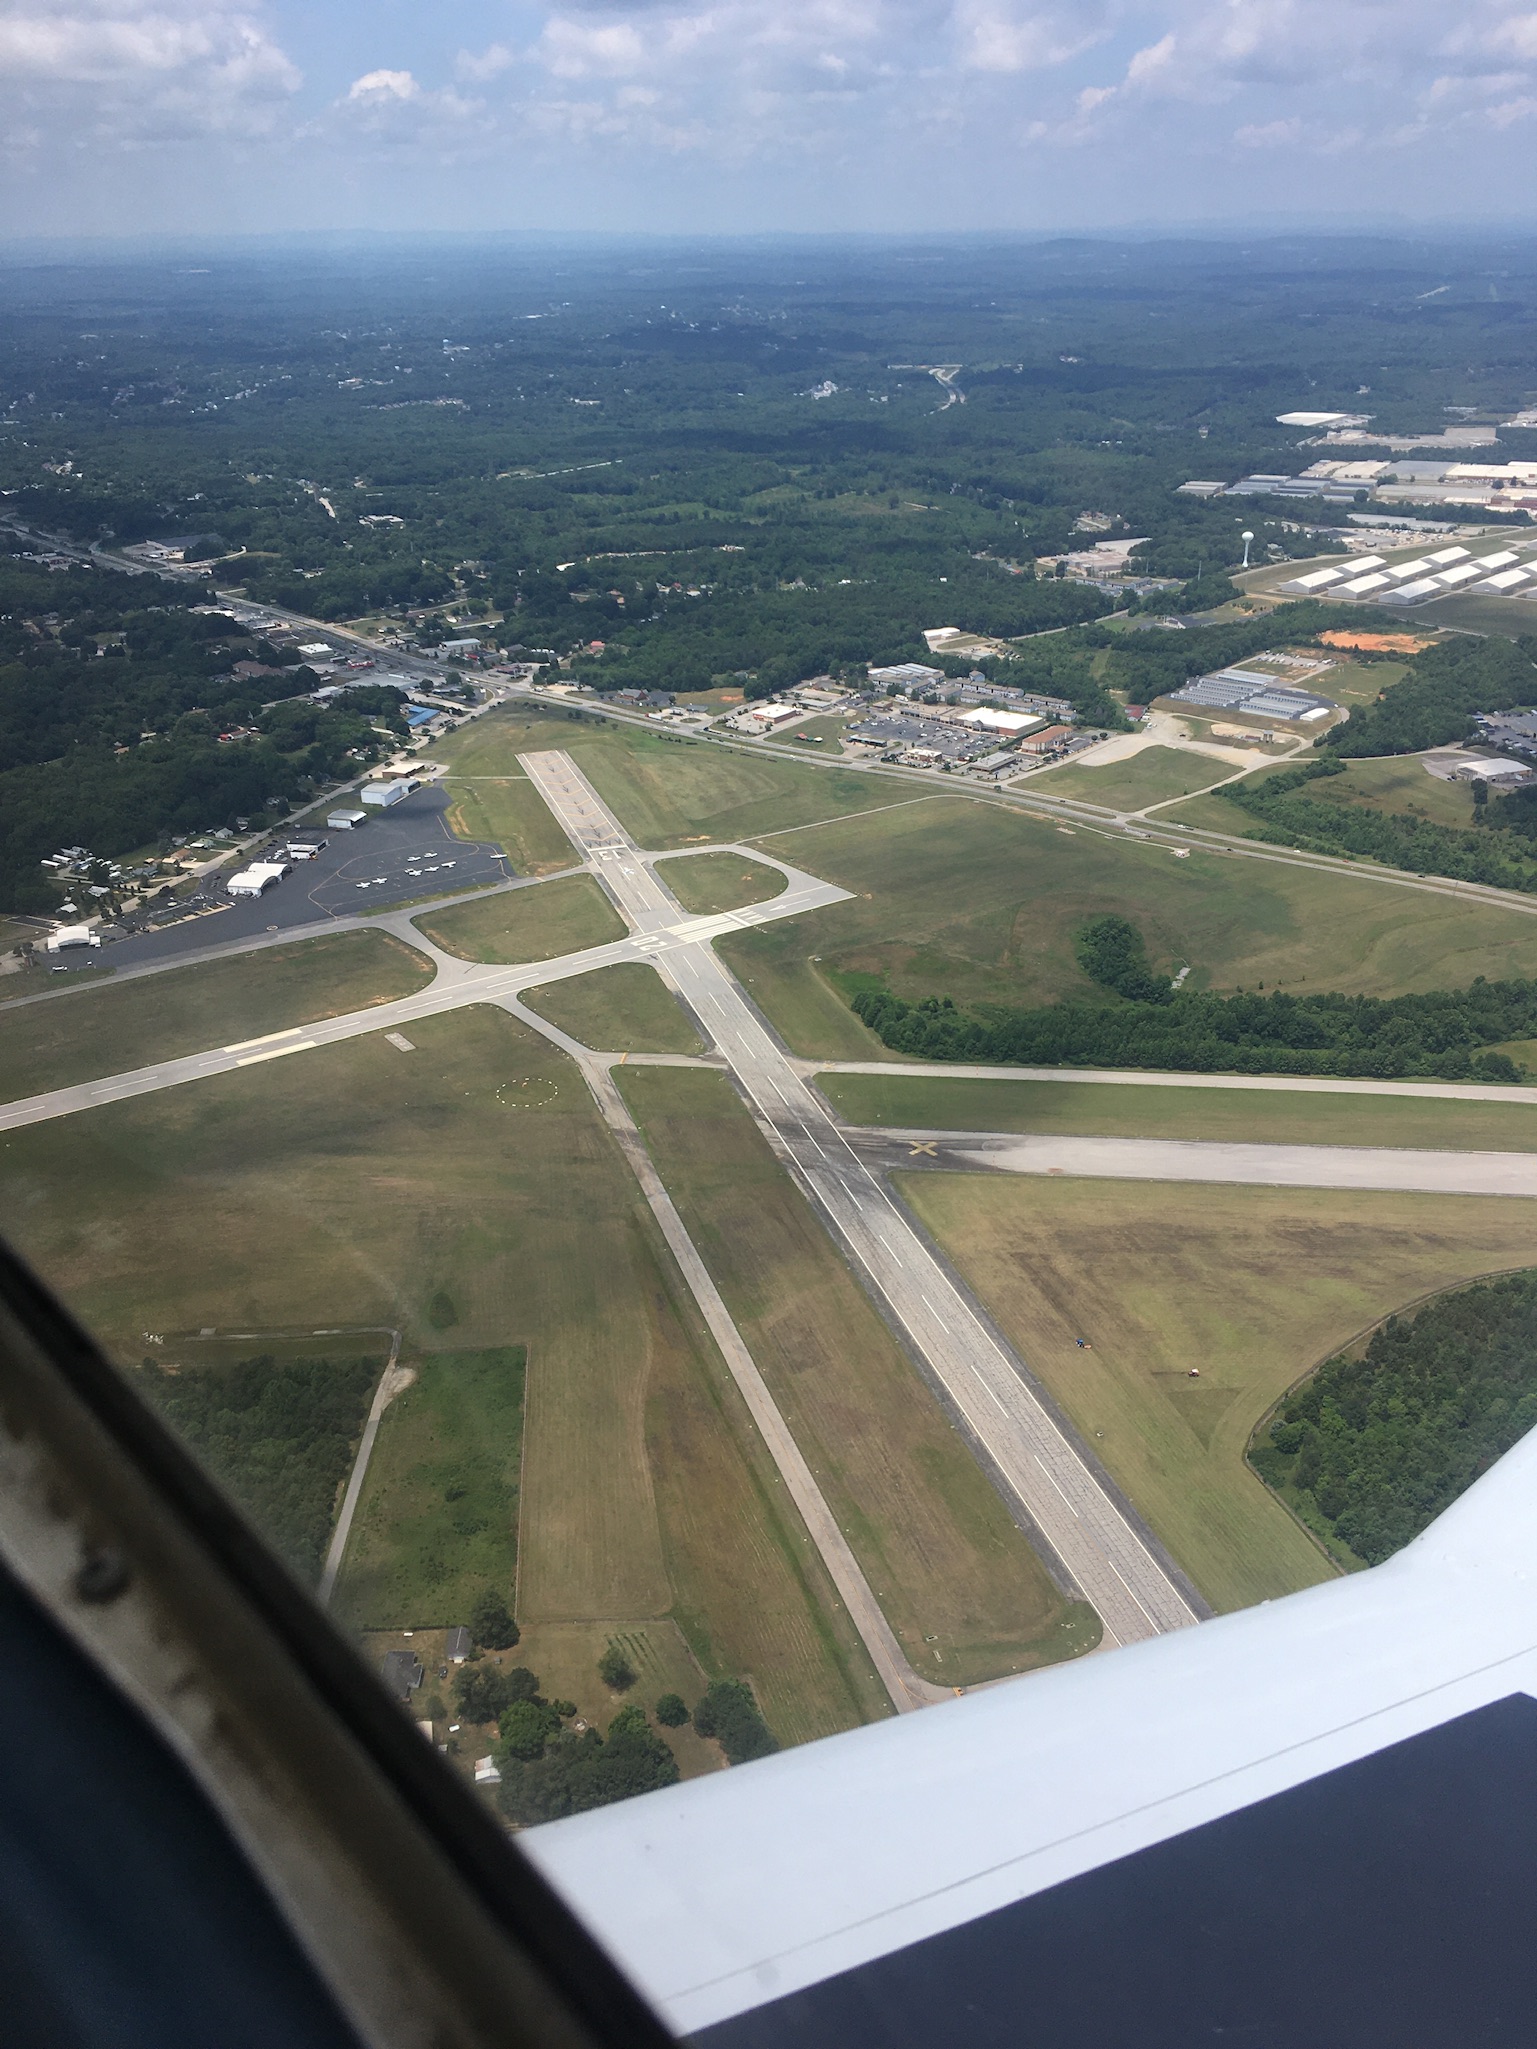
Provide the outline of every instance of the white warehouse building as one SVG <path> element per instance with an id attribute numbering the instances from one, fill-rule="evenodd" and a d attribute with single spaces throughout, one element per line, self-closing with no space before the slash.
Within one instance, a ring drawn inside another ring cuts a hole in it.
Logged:
<path id="1" fill-rule="evenodd" d="M 269 887 L 274 886 L 291 871 L 287 862 L 265 862 L 255 864 L 232 875 L 226 884 L 227 892 L 233 897 L 261 897 Z"/>

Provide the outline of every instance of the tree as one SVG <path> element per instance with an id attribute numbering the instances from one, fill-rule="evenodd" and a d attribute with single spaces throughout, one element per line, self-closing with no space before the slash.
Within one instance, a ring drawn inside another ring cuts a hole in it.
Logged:
<path id="1" fill-rule="evenodd" d="M 542 1755 L 547 1744 L 560 1731 L 560 1718 L 552 1705 L 531 1700 L 517 1701 L 503 1711 L 499 1719 L 499 1731 L 502 1747 L 507 1755 L 525 1762 L 532 1761 Z"/>
<path id="2" fill-rule="evenodd" d="M 516 1646 L 520 1639 L 520 1632 L 501 1594 L 488 1587 L 477 1598 L 470 1619 L 471 1633 L 475 1643 L 492 1650 L 505 1650 Z"/>
<path id="3" fill-rule="evenodd" d="M 730 1763 L 734 1765 L 774 1753 L 779 1746 L 766 1725 L 751 1689 L 742 1681 L 722 1680 L 712 1683 L 694 1710 L 694 1725 L 699 1734 L 719 1741 Z"/>
<path id="4" fill-rule="evenodd" d="M 539 1701 L 539 1679 L 527 1668 L 513 1668 L 505 1673 L 490 1663 L 467 1668 L 457 1678 L 456 1691 L 462 1719 L 477 1724 L 498 1721 L 508 1708 L 519 1702 Z"/>
<path id="5" fill-rule="evenodd" d="M 681 1727 L 689 1721 L 689 1711 L 681 1696 L 676 1693 L 667 1693 L 660 1697 L 656 1705 L 656 1720 L 665 1727 Z"/>
<path id="6" fill-rule="evenodd" d="M 1488 802 L 1488 784 L 1483 778 L 1477 778 L 1472 783 L 1472 793 L 1474 808 L 1478 811 L 1483 811 Z"/>
<path id="7" fill-rule="evenodd" d="M 450 1295 L 444 1290 L 438 1290 L 431 1298 L 427 1307 L 427 1318 L 432 1327 L 437 1330 L 448 1329 L 458 1322 L 458 1312 Z"/>
<path id="8" fill-rule="evenodd" d="M 615 1643 L 610 1643 L 598 1662 L 598 1673 L 604 1684 L 615 1691 L 624 1692 L 635 1684 L 637 1676 L 622 1649 Z"/>

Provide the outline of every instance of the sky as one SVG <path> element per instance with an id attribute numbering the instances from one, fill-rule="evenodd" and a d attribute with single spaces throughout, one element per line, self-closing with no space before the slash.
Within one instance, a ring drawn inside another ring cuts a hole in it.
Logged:
<path id="1" fill-rule="evenodd" d="M 327 0 L 0 0 L 0 202 L 8 235 L 216 234 L 341 229 L 737 232 L 1140 229 L 1159 224 L 1537 223 L 1537 11 L 1508 0 L 1086 0 L 1046 6 L 1018 0 Z"/>

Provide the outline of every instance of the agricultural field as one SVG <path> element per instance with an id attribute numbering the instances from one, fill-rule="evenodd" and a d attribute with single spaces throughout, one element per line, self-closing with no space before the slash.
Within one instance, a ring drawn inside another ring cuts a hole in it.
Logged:
<path id="1" fill-rule="evenodd" d="M 655 1162 L 752 1353 L 916 1670 L 935 1683 L 969 1684 L 1033 1666 L 1086 1647 L 1084 1614 L 1064 1603 L 953 1425 L 903 1353 L 723 1077 L 702 1070 L 626 1069 L 620 1082 Z"/>
<path id="2" fill-rule="evenodd" d="M 598 1051 L 691 1054 L 704 1051 L 703 1043 L 680 1004 L 654 968 L 641 962 L 623 962 L 523 992 L 522 1002 L 582 1044 Z"/>
<path id="3" fill-rule="evenodd" d="M 1156 967 L 1189 961 L 1193 989 L 1277 988 L 1385 995 L 1537 972 L 1537 920 L 1521 914 L 1299 866 L 1252 862 L 1195 847 L 1183 861 L 1159 845 L 1060 829 L 997 803 L 936 797 L 796 834 L 795 861 L 854 893 L 851 901 L 722 939 L 718 948 L 796 1052 L 811 1058 L 879 1058 L 871 1037 L 836 997 L 882 981 L 908 1000 L 949 994 L 960 1003 L 1032 1003 L 1097 994 L 1074 960 L 1074 935 L 1087 920 L 1115 911 L 1139 924 Z"/>
<path id="4" fill-rule="evenodd" d="M 1244 1462 L 1249 1435 L 1273 1402 L 1311 1368 L 1396 1308 L 1482 1273 L 1531 1264 L 1531 1206 L 1499 1198 L 1230 1188 L 928 1173 L 897 1176 L 901 1192 L 1111 1474 L 1212 1604 L 1228 1611 L 1328 1578 L 1333 1565 Z"/>
<path id="5" fill-rule="evenodd" d="M 457 957 L 482 963 L 519 964 L 560 957 L 624 937 L 627 927 L 597 882 L 586 874 L 560 877 L 531 888 L 515 888 L 419 917 L 413 921 L 430 940 Z"/>
<path id="6" fill-rule="evenodd" d="M 150 1332 L 378 1325 L 401 1329 L 406 1365 L 446 1349 L 471 1355 L 525 1348 L 527 1360 L 517 1594 L 519 1621 L 590 1621 L 615 1629 L 674 1620 L 707 1675 L 751 1677 L 780 1740 L 799 1741 L 885 1713 L 884 1698 L 718 1358 L 698 1327 L 623 1161 L 570 1063 L 537 1034 L 491 1006 L 418 1021 L 408 1055 L 376 1035 L 10 1134 L 0 1158 L 0 1230 L 122 1359 L 137 1364 Z M 420 1555 L 414 1538 L 360 1558 L 417 1607 Z M 406 1444 L 398 1461 L 407 1474 L 438 1455 Z"/>
<path id="7" fill-rule="evenodd" d="M 413 1384 L 389 1403 L 381 1423 L 334 1597 L 337 1613 L 356 1627 L 451 1627 L 468 1622 L 477 1595 L 491 1586 L 512 1606 L 515 1582 L 525 1363 L 522 1347 L 423 1352 L 415 1358 Z M 438 1316 L 457 1312 L 446 1294 Z"/>
<path id="8" fill-rule="evenodd" d="M 678 736 L 572 711 L 563 715 L 532 707 L 495 712 L 439 750 L 457 776 L 501 776 L 516 773 L 518 754 L 554 748 L 567 750 L 644 850 L 679 849 L 693 843 L 737 842 L 777 829 L 842 815 L 888 802 L 891 783 L 841 767 L 832 771 L 714 741 Z"/>
<path id="9" fill-rule="evenodd" d="M 433 970 L 429 960 L 389 934 L 358 931 L 306 940 L 118 983 L 108 981 L 50 993 L 38 1002 L 0 1009 L 0 1100 L 13 1100 L 256 1037 L 275 1030 L 351 1012 L 411 995 L 431 982 Z"/>
<path id="10" fill-rule="evenodd" d="M 688 912 L 704 915 L 728 911 L 773 899 L 788 888 L 787 878 L 778 870 L 740 855 L 713 853 L 671 858 L 657 868 L 657 875 Z"/>
<path id="11" fill-rule="evenodd" d="M 1175 747 L 1158 745 L 1149 747 L 1130 757 L 1101 766 L 1080 762 L 1053 769 L 1036 786 L 1044 795 L 1070 797 L 1120 811 L 1131 811 L 1204 789 L 1235 774 L 1235 766 L 1213 756 Z"/>
<path id="12" fill-rule="evenodd" d="M 1465 1151 L 1537 1151 L 1537 1089 L 1530 1107 L 1503 1103 L 1280 1090 L 963 1078 L 939 1071 L 930 1077 L 822 1073 L 815 1084 L 843 1120 L 854 1125 L 886 1128 L 1094 1135 L 1256 1143 L 1399 1147 Z"/>
<path id="13" fill-rule="evenodd" d="M 449 777 L 443 782 L 450 799 L 447 821 L 452 831 L 465 840 L 501 844 L 517 874 L 541 875 L 575 865 L 579 857 L 530 779 L 511 762 L 506 773 L 497 776 Z"/>

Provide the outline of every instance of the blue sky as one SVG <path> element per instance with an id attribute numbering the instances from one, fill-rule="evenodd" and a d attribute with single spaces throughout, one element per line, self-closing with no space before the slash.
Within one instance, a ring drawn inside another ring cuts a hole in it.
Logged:
<path id="1" fill-rule="evenodd" d="M 623 6 L 572 0 L 267 0 L 0 0 L 0 178 L 11 232 L 212 232 L 336 228 L 525 228 L 694 231 L 1110 228 L 1210 221 L 1537 220 L 1537 12 L 1515 0 L 1095 0 L 1039 5 L 1030 0 L 658 0 Z"/>

